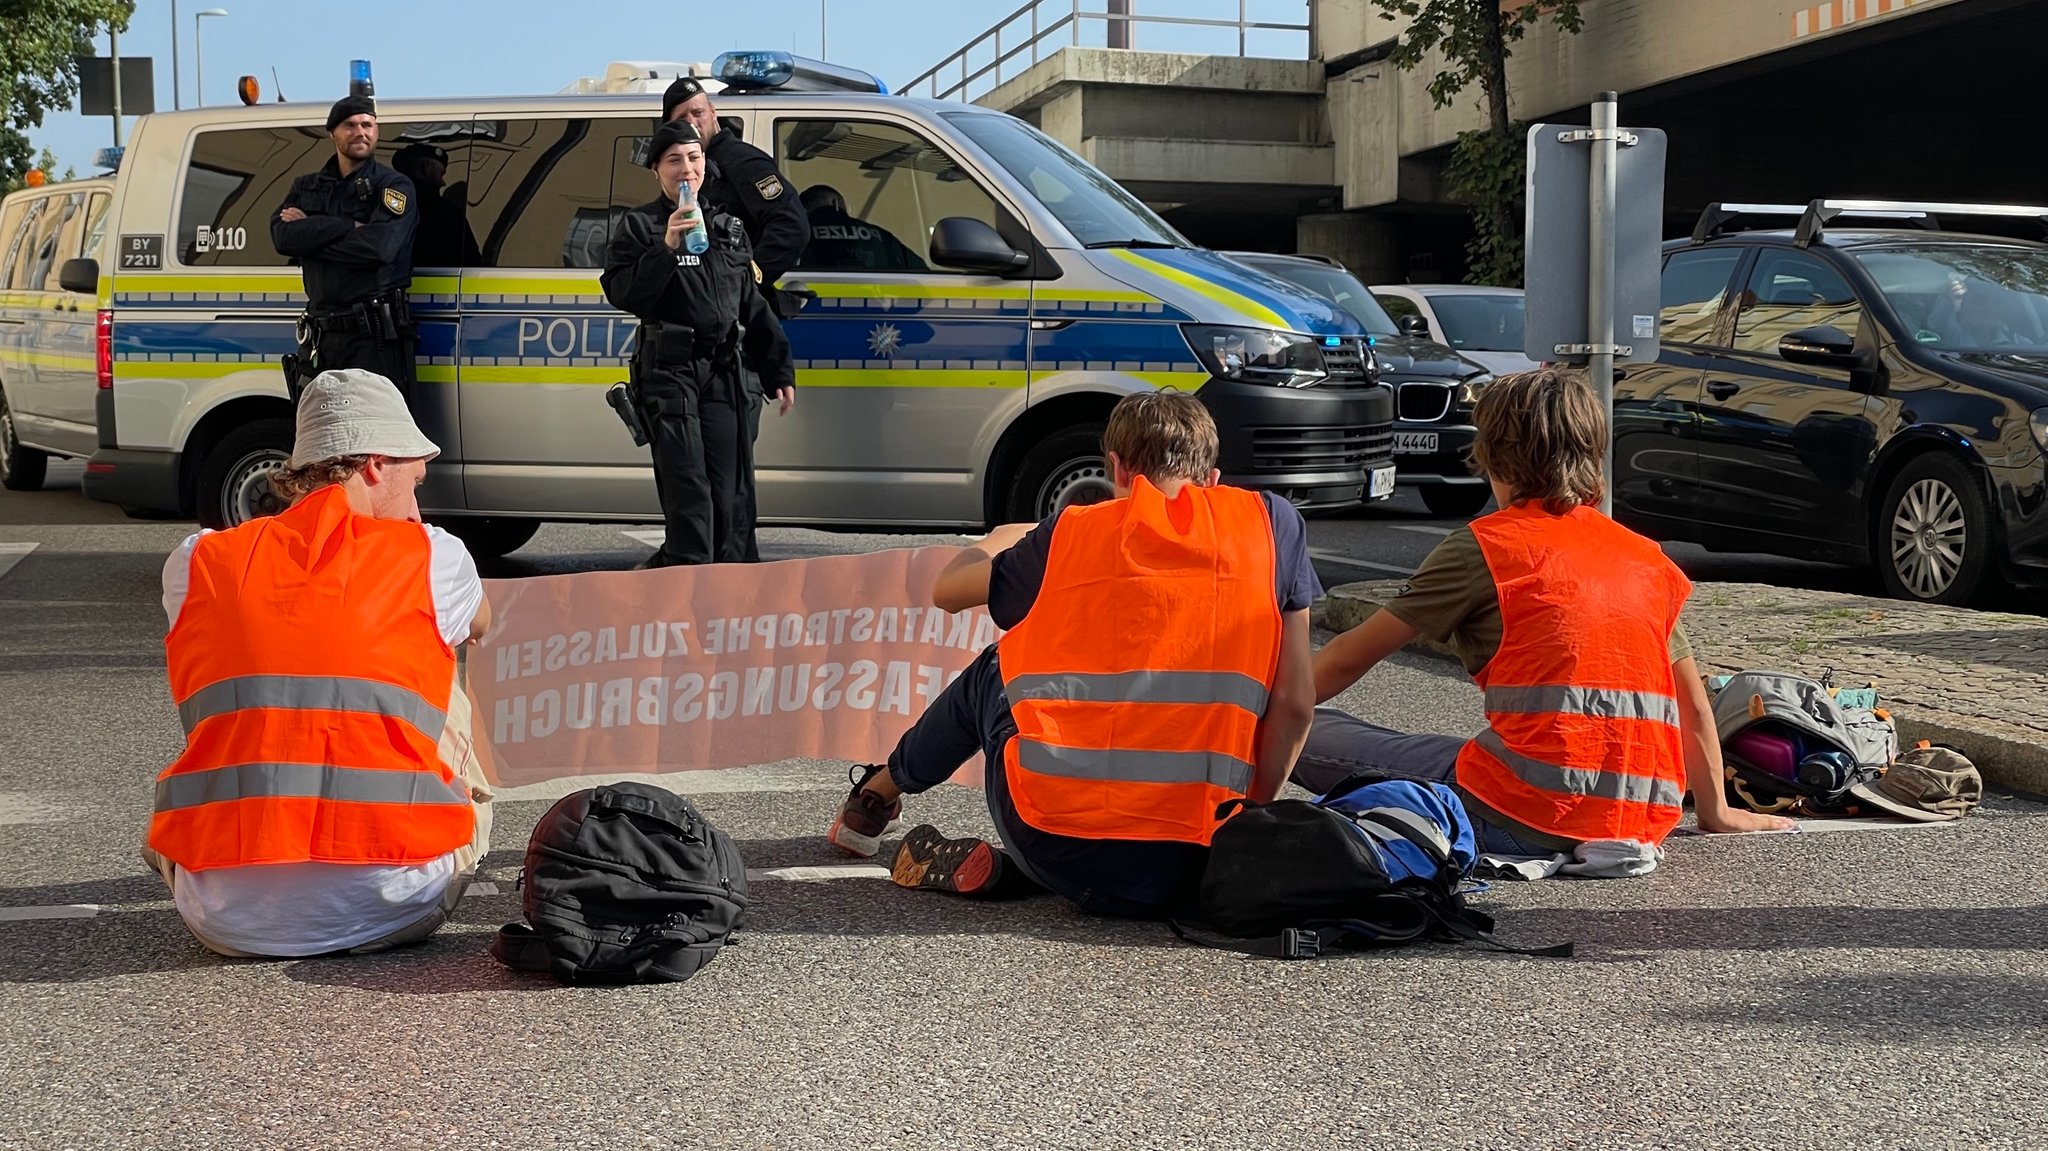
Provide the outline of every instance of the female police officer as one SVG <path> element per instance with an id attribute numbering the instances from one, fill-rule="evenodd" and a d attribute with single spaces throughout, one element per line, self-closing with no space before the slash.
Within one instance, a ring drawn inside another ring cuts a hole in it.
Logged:
<path id="1" fill-rule="evenodd" d="M 743 561 L 751 550 L 754 494 L 752 448 L 740 362 L 741 345 L 770 392 L 795 386 L 788 340 L 756 283 L 744 227 L 734 216 L 713 210 L 701 214 L 696 200 L 707 175 L 702 139 L 687 122 L 675 121 L 657 128 L 646 161 L 661 183 L 661 197 L 622 216 L 610 245 L 602 285 L 612 305 L 639 318 L 640 330 L 631 367 L 632 392 L 648 425 L 657 490 L 666 524 L 666 541 L 645 566 Z M 700 254 L 690 253 L 686 238 L 702 217 L 710 245 Z M 691 203 L 678 205 L 685 184 Z"/>

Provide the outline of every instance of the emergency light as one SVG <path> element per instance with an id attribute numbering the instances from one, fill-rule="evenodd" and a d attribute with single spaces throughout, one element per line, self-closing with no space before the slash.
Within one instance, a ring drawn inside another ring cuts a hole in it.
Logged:
<path id="1" fill-rule="evenodd" d="M 872 74 L 778 51 L 723 52 L 714 62 L 714 73 L 728 90 L 745 91 L 851 92 L 887 94 L 887 88 L 883 81 Z"/>
<path id="2" fill-rule="evenodd" d="M 369 60 L 357 59 L 350 62 L 350 96 L 369 97 L 374 96 L 374 86 L 371 73 L 371 64 Z"/>
<path id="3" fill-rule="evenodd" d="M 100 148 L 94 155 L 94 165 L 109 170 L 118 170 L 125 148 L 119 146 Z"/>

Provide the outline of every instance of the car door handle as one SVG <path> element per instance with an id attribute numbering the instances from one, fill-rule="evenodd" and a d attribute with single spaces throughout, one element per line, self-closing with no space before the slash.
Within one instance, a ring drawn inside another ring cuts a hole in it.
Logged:
<path id="1" fill-rule="evenodd" d="M 1731 381 L 1713 381 L 1706 385 L 1706 391 L 1716 399 L 1725 400 L 1737 393 L 1741 389 L 1741 384 Z"/>

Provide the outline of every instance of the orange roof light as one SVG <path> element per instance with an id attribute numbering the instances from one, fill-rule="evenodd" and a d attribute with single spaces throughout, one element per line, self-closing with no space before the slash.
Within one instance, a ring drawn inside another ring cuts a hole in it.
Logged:
<path id="1" fill-rule="evenodd" d="M 237 85 L 237 94 L 244 105 L 253 106 L 260 102 L 260 89 L 256 78 L 252 75 L 244 75 L 239 78 Z"/>

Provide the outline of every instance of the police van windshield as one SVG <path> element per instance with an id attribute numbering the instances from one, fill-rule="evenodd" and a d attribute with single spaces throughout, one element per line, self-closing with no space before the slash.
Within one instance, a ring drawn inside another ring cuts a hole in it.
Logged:
<path id="1" fill-rule="evenodd" d="M 986 113 L 946 113 L 946 118 L 1016 179 L 1085 247 L 1190 247 L 1194 246 L 1142 203 L 1094 167 L 1040 131 L 1011 116 Z"/>

